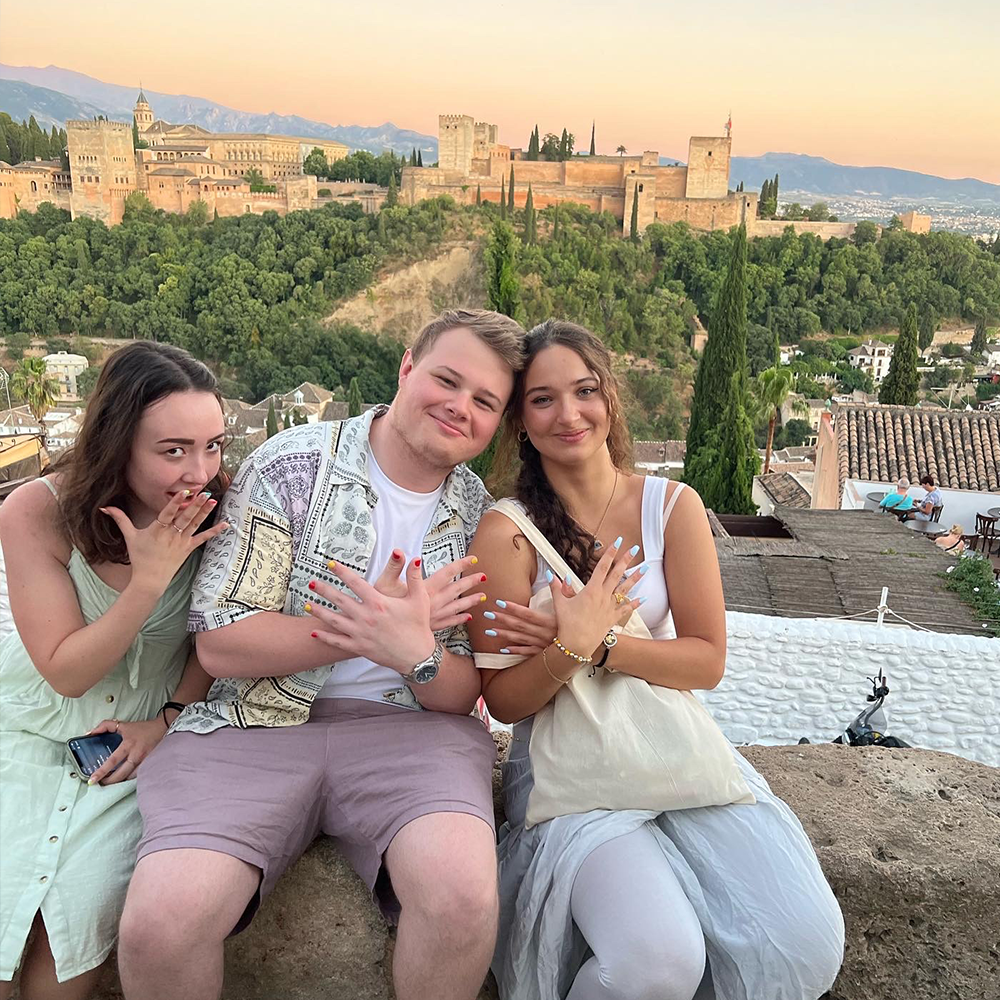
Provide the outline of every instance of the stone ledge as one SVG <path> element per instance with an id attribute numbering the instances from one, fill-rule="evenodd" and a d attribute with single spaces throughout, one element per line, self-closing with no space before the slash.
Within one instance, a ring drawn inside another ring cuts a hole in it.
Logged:
<path id="1" fill-rule="evenodd" d="M 828 1000 L 996 1000 L 1000 954 L 1000 770 L 934 751 L 844 747 L 824 745 L 740 748 L 800 817 L 844 910 L 847 926 L 847 958 Z M 227 943 L 225 1000 L 391 1000 L 391 938 L 365 888 L 328 840 L 321 837 L 279 883 L 249 930 Z M 122 1000 L 113 969 L 96 1000 Z M 490 979 L 479 1000 L 496 1000 L 495 986 Z M 494 791 L 499 792 L 499 768 L 494 771 Z"/>

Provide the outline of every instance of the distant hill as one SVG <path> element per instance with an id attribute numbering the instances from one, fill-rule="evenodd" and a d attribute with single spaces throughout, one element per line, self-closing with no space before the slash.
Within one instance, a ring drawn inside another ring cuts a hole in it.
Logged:
<path id="1" fill-rule="evenodd" d="M 964 204 L 981 203 L 1000 205 L 1000 186 L 971 178 L 950 179 L 908 170 L 886 167 L 862 167 L 837 164 L 824 158 L 802 154 L 771 152 L 758 157 L 732 157 L 731 186 L 735 187 L 742 180 L 747 189 L 759 189 L 764 180 L 779 174 L 780 191 L 806 192 L 827 197 L 846 196 L 864 196 L 886 200 L 895 198 L 929 200 Z"/>
<path id="2" fill-rule="evenodd" d="M 433 137 L 398 127 L 389 121 L 377 126 L 335 126 L 293 115 L 259 114 L 236 110 L 201 97 L 166 94 L 143 88 L 156 116 L 171 123 L 191 123 L 217 132 L 262 132 L 335 139 L 355 149 L 365 149 L 377 153 L 390 149 L 399 154 L 408 154 L 415 148 L 421 151 L 424 163 L 437 161 L 437 140 Z M 84 74 L 54 66 L 42 68 L 0 65 L 0 109 L 19 119 L 26 119 L 32 112 L 41 126 L 63 125 L 67 118 L 80 117 L 88 118 L 100 113 L 117 120 L 130 121 L 138 87 L 110 84 Z"/>

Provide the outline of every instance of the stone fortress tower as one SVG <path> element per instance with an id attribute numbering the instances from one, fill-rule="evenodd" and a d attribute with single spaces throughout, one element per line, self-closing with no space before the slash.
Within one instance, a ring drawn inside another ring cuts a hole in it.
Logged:
<path id="1" fill-rule="evenodd" d="M 125 201 L 130 194 L 137 190 L 135 158 L 132 129 L 128 123 L 100 119 L 93 121 L 79 120 L 66 122 L 72 190 L 70 197 L 70 208 L 74 218 L 83 215 L 101 220 L 108 225 L 120 223 L 123 217 Z"/>
<path id="2" fill-rule="evenodd" d="M 154 117 L 152 109 L 145 96 L 141 88 L 133 111 L 133 116 L 140 136 L 149 129 L 154 125 Z"/>

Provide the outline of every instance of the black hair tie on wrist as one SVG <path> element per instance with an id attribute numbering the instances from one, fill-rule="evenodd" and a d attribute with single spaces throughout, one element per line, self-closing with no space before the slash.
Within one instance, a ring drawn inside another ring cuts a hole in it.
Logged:
<path id="1" fill-rule="evenodd" d="M 168 730 L 171 724 L 168 722 L 165 714 L 167 709 L 171 709 L 181 713 L 185 709 L 186 705 L 173 701 L 167 701 L 161 709 L 160 714 Z"/>

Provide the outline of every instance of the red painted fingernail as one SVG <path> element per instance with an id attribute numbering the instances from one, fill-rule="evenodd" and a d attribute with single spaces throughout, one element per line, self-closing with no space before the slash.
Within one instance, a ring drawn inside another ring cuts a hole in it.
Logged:
<path id="1" fill-rule="evenodd" d="M 316 585 L 315 581 L 310 581 L 307 587 L 311 590 L 315 590 Z"/>
<path id="2" fill-rule="evenodd" d="M 392 558 L 394 561 L 398 561 L 401 559 L 401 555 L 402 554 L 397 551 L 393 551 L 392 554 Z"/>
<path id="3" fill-rule="evenodd" d="M 481 576 L 481 582 L 485 582 L 487 581 L 487 577 L 485 574 Z"/>
<path id="4" fill-rule="evenodd" d="M 421 558 L 420 560 L 419 558 L 414 560 L 414 566 L 419 567 L 421 564 Z"/>
<path id="5" fill-rule="evenodd" d="M 318 633 L 314 631 L 312 632 L 311 633 L 311 637 L 316 638 L 318 638 Z"/>

